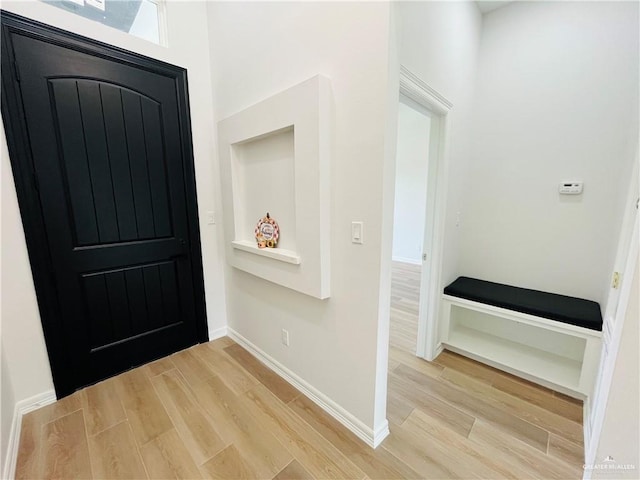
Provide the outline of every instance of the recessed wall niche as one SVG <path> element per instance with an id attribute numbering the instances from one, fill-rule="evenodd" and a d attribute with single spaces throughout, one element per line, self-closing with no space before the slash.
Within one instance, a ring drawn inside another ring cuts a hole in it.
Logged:
<path id="1" fill-rule="evenodd" d="M 266 215 L 265 207 L 268 207 L 270 215 L 278 221 L 282 233 L 279 238 L 278 249 L 296 252 L 294 137 L 293 126 L 283 130 L 271 133 L 256 139 L 241 143 L 232 146 L 232 176 L 234 180 L 234 204 L 236 209 L 235 240 L 255 244 L 254 231 L 257 221 Z"/>
<path id="2" fill-rule="evenodd" d="M 272 282 L 321 299 L 329 297 L 329 253 L 330 233 L 329 210 L 329 170 L 331 147 L 332 100 L 329 79 L 319 75 L 288 89 L 219 122 L 218 126 L 227 260 L 232 266 Z M 281 230 L 277 248 L 258 248 L 254 236 L 255 223 L 268 212 L 278 223 Z"/>

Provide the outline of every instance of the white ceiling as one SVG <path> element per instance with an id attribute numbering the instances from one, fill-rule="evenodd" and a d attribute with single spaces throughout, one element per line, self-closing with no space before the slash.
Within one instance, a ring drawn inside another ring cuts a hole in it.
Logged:
<path id="1" fill-rule="evenodd" d="M 482 0 L 477 0 L 476 3 L 478 7 L 482 14 L 485 14 L 506 5 L 513 0 L 502 0 L 498 1 Z"/>

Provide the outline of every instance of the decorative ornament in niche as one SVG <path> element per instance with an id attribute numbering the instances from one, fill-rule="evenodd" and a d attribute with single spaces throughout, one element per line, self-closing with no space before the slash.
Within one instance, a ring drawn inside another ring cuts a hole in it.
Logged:
<path id="1" fill-rule="evenodd" d="M 254 231 L 258 248 L 275 248 L 277 245 L 279 237 L 279 228 L 278 224 L 274 219 L 270 217 L 269 213 L 267 212 L 265 217 L 261 218 L 258 222 Z"/>

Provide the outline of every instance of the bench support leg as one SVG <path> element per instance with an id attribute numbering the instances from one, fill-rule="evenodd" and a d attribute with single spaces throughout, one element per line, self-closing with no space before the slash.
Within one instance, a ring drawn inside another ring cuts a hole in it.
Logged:
<path id="1" fill-rule="evenodd" d="M 593 393 L 593 388 L 600 361 L 601 351 L 601 338 L 587 338 L 586 343 L 579 384 L 579 390 L 590 397 Z"/>

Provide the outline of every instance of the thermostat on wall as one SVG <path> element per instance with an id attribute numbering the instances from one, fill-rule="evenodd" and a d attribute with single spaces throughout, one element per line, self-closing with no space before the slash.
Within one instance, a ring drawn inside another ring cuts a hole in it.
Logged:
<path id="1" fill-rule="evenodd" d="M 583 184 L 582 180 L 577 182 L 564 182 L 559 185 L 559 193 L 566 195 L 577 195 L 582 193 L 583 189 Z"/>

